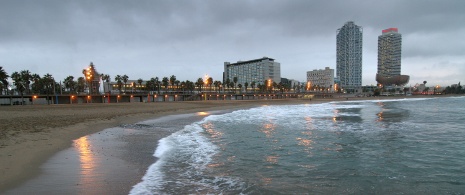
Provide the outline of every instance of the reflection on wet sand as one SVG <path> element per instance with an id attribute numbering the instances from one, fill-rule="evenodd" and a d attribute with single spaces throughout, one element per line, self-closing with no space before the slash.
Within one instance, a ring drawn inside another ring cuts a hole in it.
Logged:
<path id="1" fill-rule="evenodd" d="M 74 145 L 78 153 L 80 162 L 80 164 L 79 185 L 88 184 L 94 185 L 99 182 L 96 178 L 95 175 L 96 168 L 97 164 L 95 155 L 93 153 L 92 146 L 87 136 L 84 136 L 74 141 L 75 143 Z"/>

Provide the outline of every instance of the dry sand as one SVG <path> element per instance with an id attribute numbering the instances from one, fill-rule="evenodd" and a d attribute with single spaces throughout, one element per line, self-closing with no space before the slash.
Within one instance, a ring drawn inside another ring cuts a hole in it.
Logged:
<path id="1" fill-rule="evenodd" d="M 105 129 L 123 124 L 131 124 L 140 121 L 168 115 L 200 112 L 205 111 L 239 109 L 267 105 L 299 104 L 318 103 L 332 101 L 347 100 L 345 98 L 302 100 L 294 99 L 272 100 L 216 101 L 174 102 L 101 104 L 45 105 L 13 106 L 0 107 L 0 192 L 6 191 L 39 174 L 39 166 L 54 154 L 71 146 L 73 140 Z M 374 99 L 376 98 L 351 98 L 348 100 Z"/>

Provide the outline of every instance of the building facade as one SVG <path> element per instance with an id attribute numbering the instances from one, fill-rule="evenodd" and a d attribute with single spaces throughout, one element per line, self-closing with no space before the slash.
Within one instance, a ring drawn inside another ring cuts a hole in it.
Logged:
<path id="1" fill-rule="evenodd" d="M 378 36 L 378 69 L 377 74 L 385 77 L 396 76 L 401 74 L 401 49 L 402 37 L 397 28 L 390 28 L 382 31 L 382 35 Z"/>
<path id="2" fill-rule="evenodd" d="M 386 86 L 397 85 L 404 85 L 409 81 L 409 76 L 405 75 L 401 75 L 401 57 L 402 37 L 397 28 L 389 28 L 382 31 L 382 35 L 378 36 L 378 67 L 377 71 L 376 80 L 379 84 Z"/>
<path id="3" fill-rule="evenodd" d="M 235 77 L 237 77 L 237 84 L 241 84 L 243 87 L 246 82 L 250 85 L 254 81 L 256 85 L 261 84 L 266 84 L 266 81 L 270 80 L 277 83 L 281 82 L 280 63 L 274 61 L 274 59 L 266 57 L 247 61 L 239 61 L 236 63 L 224 62 L 224 70 L 223 83 L 229 79 L 232 83 Z"/>
<path id="4" fill-rule="evenodd" d="M 362 60 L 363 30 L 361 26 L 357 26 L 351 21 L 350 21 L 346 23 L 345 22 L 344 26 L 337 30 L 337 40 L 336 45 L 337 49 L 336 60 L 336 74 L 340 81 L 341 88 L 348 92 L 354 92 L 362 86 Z"/>
<path id="5" fill-rule="evenodd" d="M 321 69 L 317 70 L 316 69 L 312 71 L 307 71 L 307 83 L 311 85 L 312 86 L 317 86 L 320 88 L 330 89 L 329 90 L 329 91 L 333 91 L 334 83 L 334 69 L 330 69 L 329 67 L 325 67 L 325 69 Z"/>

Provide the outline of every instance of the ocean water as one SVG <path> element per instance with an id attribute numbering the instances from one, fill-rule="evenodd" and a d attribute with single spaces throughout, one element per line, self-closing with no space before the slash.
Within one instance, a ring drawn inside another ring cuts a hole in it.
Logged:
<path id="1" fill-rule="evenodd" d="M 266 106 L 218 115 L 211 115 L 198 122 L 188 125 L 171 135 L 160 140 L 153 155 L 159 159 L 148 168 L 141 182 L 134 186 L 130 194 L 465 194 L 465 97 L 453 98 L 437 98 L 330 102 L 321 104 L 270 106 Z"/>

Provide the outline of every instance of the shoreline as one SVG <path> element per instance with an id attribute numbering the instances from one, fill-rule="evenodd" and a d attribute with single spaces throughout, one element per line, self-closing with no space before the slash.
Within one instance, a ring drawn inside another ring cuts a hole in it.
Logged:
<path id="1" fill-rule="evenodd" d="M 42 105 L 9 107 L 5 109 L 0 109 L 2 134 L 0 140 L 0 156 L 3 160 L 0 164 L 0 193 L 16 187 L 41 173 L 40 166 L 55 154 L 72 146 L 73 140 L 124 124 L 131 124 L 146 120 L 159 118 L 168 115 L 174 115 L 210 111 L 246 109 L 266 105 L 314 104 L 335 101 L 347 101 L 346 97 L 342 98 L 331 98 L 307 100 L 293 99 L 263 100 L 217 101 L 179 102 L 106 104 L 40 106 Z M 359 100 L 394 99 L 433 97 L 429 96 L 411 97 L 403 96 L 401 97 L 377 97 L 349 98 L 348 101 Z"/>
<path id="2" fill-rule="evenodd" d="M 93 134 L 109 128 L 115 127 L 125 124 L 131 124 L 168 115 L 183 114 L 217 110 L 242 109 L 265 105 L 293 104 L 301 102 L 300 100 L 287 100 L 235 101 L 214 101 L 143 103 L 101 104 L 71 105 L 40 105 L 24 106 L 2 107 L 0 111 L 0 129 L 2 129 L 0 141 L 0 174 L 0 193 L 15 188 L 27 180 L 40 174 L 40 166 L 55 154 L 72 146 L 74 140 L 84 136 Z"/>

